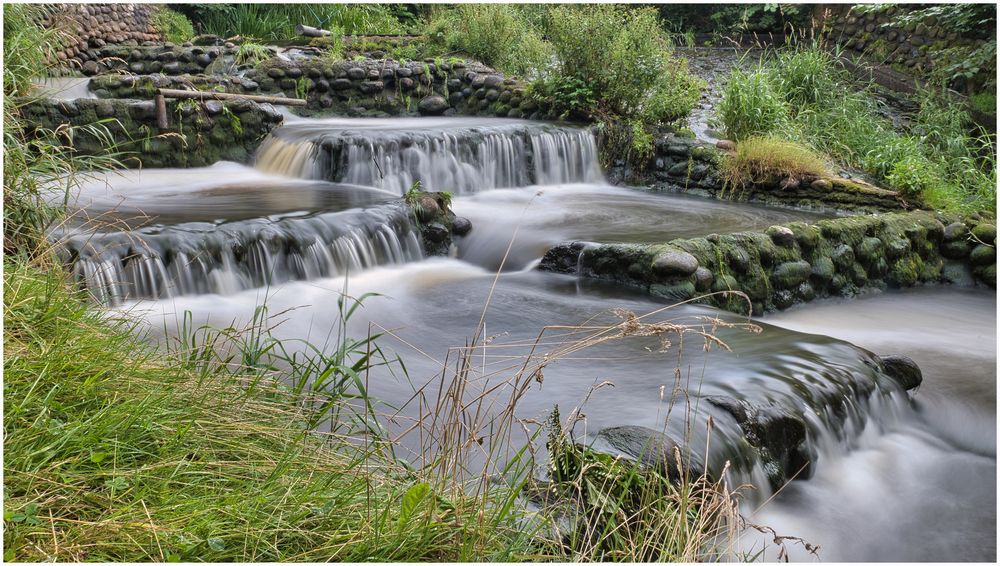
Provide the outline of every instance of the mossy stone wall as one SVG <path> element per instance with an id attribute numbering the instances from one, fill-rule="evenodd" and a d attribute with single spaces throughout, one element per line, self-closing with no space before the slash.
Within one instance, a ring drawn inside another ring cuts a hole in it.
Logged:
<path id="1" fill-rule="evenodd" d="M 550 250 L 543 259 L 540 269 L 614 281 L 648 290 L 651 294 L 681 301 L 702 296 L 702 301 L 735 312 L 748 312 L 746 298 L 725 291 L 740 291 L 751 301 L 753 314 L 785 309 L 795 304 L 831 296 L 850 296 L 865 290 L 943 282 L 996 287 L 996 221 L 979 216 L 959 217 L 920 211 L 824 220 L 813 224 L 795 222 L 758 231 L 675 240 L 661 244 L 607 244 L 565 243 Z"/>
<path id="2" fill-rule="evenodd" d="M 45 99 L 28 102 L 20 109 L 24 119 L 32 128 L 53 130 L 66 125 L 75 127 L 71 139 L 64 140 L 82 154 L 106 154 L 106 139 L 88 132 L 87 126 L 105 131 L 118 146 L 109 151 L 120 153 L 123 164 L 128 167 L 193 167 L 210 165 L 220 160 L 250 163 L 260 141 L 284 119 L 271 107 L 244 100 L 229 102 L 213 101 L 167 100 L 168 128 L 158 129 L 154 100 L 86 99 L 63 101 Z"/>

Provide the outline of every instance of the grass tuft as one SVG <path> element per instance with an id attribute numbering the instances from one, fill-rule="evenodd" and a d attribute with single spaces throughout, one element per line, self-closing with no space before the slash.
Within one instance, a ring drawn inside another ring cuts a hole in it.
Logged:
<path id="1" fill-rule="evenodd" d="M 819 177 L 829 173 L 823 160 L 810 149 L 797 143 L 769 137 L 754 137 L 740 142 L 737 146 L 735 155 L 726 157 L 721 164 L 721 174 L 728 186 L 739 187 L 757 183 L 770 183 L 783 178 Z"/>

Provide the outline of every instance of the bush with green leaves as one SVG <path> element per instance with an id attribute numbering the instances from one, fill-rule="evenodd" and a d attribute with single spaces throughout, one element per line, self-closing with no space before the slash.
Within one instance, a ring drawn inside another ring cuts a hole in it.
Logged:
<path id="1" fill-rule="evenodd" d="M 462 4 L 438 12 L 428 28 L 427 33 L 429 40 L 445 49 L 466 54 L 504 72 L 525 76 L 535 76 L 547 65 L 551 57 L 550 47 L 542 38 L 540 31 L 527 19 L 521 7 L 507 4 Z"/>
<path id="2" fill-rule="evenodd" d="M 151 23 L 165 41 L 177 43 L 182 43 L 187 41 L 195 35 L 192 23 L 184 15 L 169 8 L 162 7 L 154 13 L 151 19 Z"/>
<path id="3" fill-rule="evenodd" d="M 657 17 L 655 10 L 630 8 L 602 4 L 598 5 L 562 5 L 552 8 L 548 24 L 547 35 L 553 46 L 558 62 L 554 74 L 564 77 L 571 77 L 590 86 L 596 99 L 598 113 L 622 117 L 640 117 L 649 124 L 667 123 L 687 115 L 697 102 L 703 83 L 688 73 L 684 62 L 672 57 L 672 43 Z"/>

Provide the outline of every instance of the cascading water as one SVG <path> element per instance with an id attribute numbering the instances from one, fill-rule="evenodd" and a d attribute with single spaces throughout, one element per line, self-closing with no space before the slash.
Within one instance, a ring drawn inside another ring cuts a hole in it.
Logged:
<path id="1" fill-rule="evenodd" d="M 597 182 L 603 179 L 598 163 L 596 143 L 592 134 L 584 129 L 501 119 L 331 119 L 294 123 L 280 128 L 263 144 L 258 155 L 257 166 L 262 171 L 300 177 L 376 187 L 402 195 L 417 181 L 426 190 L 464 194 L 498 188 Z"/>
<path id="2" fill-rule="evenodd" d="M 548 246 L 565 240 L 658 242 L 816 217 L 806 214 L 603 186 L 593 136 L 585 130 L 522 121 L 470 119 L 316 120 L 298 119 L 275 131 L 261 147 L 255 170 L 230 164 L 189 171 L 142 171 L 140 181 L 104 180 L 114 191 L 91 187 L 79 203 L 90 223 L 117 206 L 119 219 L 147 215 L 139 229 L 88 232 L 78 225 L 63 237 L 66 256 L 85 285 L 99 298 L 147 319 L 153 332 L 178 333 L 176 312 L 191 311 L 194 323 L 251 321 L 260 305 L 259 287 L 268 285 L 268 310 L 282 317 L 271 321 L 275 338 L 322 343 L 338 316 L 336 293 L 381 293 L 350 319 L 347 332 L 362 336 L 374 324 L 393 329 L 379 344 L 405 358 L 411 382 L 374 368 L 369 393 L 393 406 L 400 421 L 407 419 L 415 389 L 426 384 L 437 391 L 442 369 L 436 357 L 474 333 L 481 318 L 491 345 L 481 353 L 483 373 L 520 359 L 545 325 L 613 322 L 610 306 L 642 314 L 665 306 L 659 300 L 605 283 L 530 270 Z M 588 397 L 577 438 L 593 439 L 600 429 L 624 425 L 645 426 L 685 440 L 712 469 L 731 461 L 732 485 L 748 482 L 757 487 L 746 501 L 769 501 L 778 472 L 800 478 L 775 495 L 763 524 L 779 523 L 782 534 L 817 535 L 809 541 L 836 545 L 832 557 L 911 557 L 910 538 L 895 531 L 862 504 L 843 523 L 876 534 L 887 551 L 852 554 L 850 529 L 828 540 L 827 515 L 805 507 L 790 492 L 818 507 L 836 508 L 859 482 L 839 480 L 844 461 L 867 457 L 864 482 L 874 483 L 886 460 L 885 440 L 902 438 L 932 453 L 960 454 L 976 473 L 995 471 L 995 440 L 962 444 L 961 434 L 941 431 L 941 416 L 917 402 L 881 371 L 877 357 L 846 342 L 765 325 L 760 335 L 721 327 L 719 335 L 732 351 L 679 355 L 652 337 L 606 342 L 546 367 L 544 382 L 533 384 L 518 406 L 518 417 L 540 420 L 558 403 L 565 414 Z M 383 202 L 406 192 L 416 180 L 426 189 L 455 192 L 454 211 L 472 220 L 473 232 L 457 241 L 458 258 L 424 258 L 407 209 Z M 775 455 L 752 445 L 723 398 L 767 416 L 789 414 L 804 422 L 804 440 L 797 454 Z M 985 513 L 980 525 L 958 521 L 963 535 L 973 530 L 981 543 L 971 559 L 995 559 L 995 514 Z M 901 464 L 893 470 L 916 501 L 935 488 Z M 665 315 L 672 323 L 720 316 L 708 307 L 681 304 Z M 995 498 L 995 487 L 948 484 L 961 501 Z M 810 533 L 799 533 L 784 514 L 817 518 Z M 960 532 L 935 522 L 931 512 L 922 529 L 942 532 L 939 541 Z M 965 373 L 994 385 L 993 366 Z M 903 310 L 879 328 L 903 323 L 913 313 Z M 995 393 L 991 411 L 977 427 L 995 428 Z M 402 440 L 400 450 L 416 461 L 422 456 Z M 991 309 L 978 305 L 969 312 L 995 312 L 995 295 Z M 606 380 L 615 384 L 589 393 L 591 387 Z M 508 270 L 497 279 L 495 270 L 502 262 Z M 925 389 L 936 374 L 925 369 Z M 949 557 L 924 548 L 925 557 Z M 668 421 L 674 403 L 685 404 Z"/>
<path id="3" fill-rule="evenodd" d="M 288 281 L 343 276 L 380 265 L 416 261 L 423 257 L 421 246 L 409 209 L 404 206 L 386 205 L 369 209 L 268 219 L 264 218 L 218 224 L 189 223 L 130 231 L 67 236 L 62 245 L 66 260 L 73 265 L 73 273 L 99 301 L 113 305 L 127 299 L 155 299 L 205 293 L 231 294 L 245 289 L 278 284 Z"/>

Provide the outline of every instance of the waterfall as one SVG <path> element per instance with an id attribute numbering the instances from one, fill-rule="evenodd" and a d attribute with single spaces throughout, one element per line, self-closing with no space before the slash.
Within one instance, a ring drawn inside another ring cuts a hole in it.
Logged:
<path id="1" fill-rule="evenodd" d="M 135 231 L 72 235 L 66 239 L 60 250 L 73 266 L 73 274 L 98 302 L 114 305 L 128 299 L 156 299 L 204 293 L 231 294 L 242 290 L 290 281 L 340 276 L 386 264 L 395 264 L 422 259 L 423 254 L 419 237 L 408 209 L 402 205 L 388 205 L 366 209 L 276 218 L 265 218 L 217 224 L 191 223 L 154 227 Z"/>
<path id="2" fill-rule="evenodd" d="M 519 187 L 537 184 L 548 185 L 602 181 L 594 135 L 585 129 L 511 120 L 468 119 L 442 120 L 321 120 L 290 124 L 275 131 L 258 152 L 257 167 L 264 171 L 298 177 L 375 187 L 403 195 L 416 181 L 426 190 L 467 194 L 489 189 Z"/>

